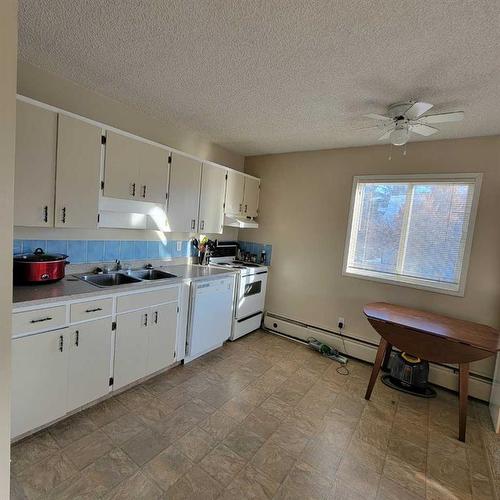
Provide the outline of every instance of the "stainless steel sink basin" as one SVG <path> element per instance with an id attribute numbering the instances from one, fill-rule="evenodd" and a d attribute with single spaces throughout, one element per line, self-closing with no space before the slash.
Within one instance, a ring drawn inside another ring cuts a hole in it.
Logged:
<path id="1" fill-rule="evenodd" d="M 178 277 L 170 273 L 155 269 L 149 269 L 145 270 L 126 271 L 126 275 L 143 280 L 158 280 L 172 278 Z"/>
<path id="2" fill-rule="evenodd" d="M 126 274 L 118 273 L 111 273 L 107 274 L 90 274 L 77 276 L 80 280 L 86 281 L 98 287 L 107 287 L 125 284 L 137 283 L 141 282 L 141 279 Z"/>

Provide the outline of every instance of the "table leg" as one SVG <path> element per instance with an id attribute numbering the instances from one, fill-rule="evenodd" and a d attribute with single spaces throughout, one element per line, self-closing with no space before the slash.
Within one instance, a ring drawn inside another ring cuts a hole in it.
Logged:
<path id="1" fill-rule="evenodd" d="M 381 366 L 386 354 L 387 349 L 389 345 L 387 341 L 383 338 L 381 338 L 380 343 L 378 348 L 374 365 L 372 371 L 368 386 L 365 395 L 365 399 L 369 400 L 379 372 Z"/>
<path id="2" fill-rule="evenodd" d="M 459 407 L 459 440 L 465 443 L 466 425 L 467 414 L 468 394 L 469 365 L 469 363 L 461 363 L 459 366 L 459 396 L 460 400 Z"/>
<path id="3" fill-rule="evenodd" d="M 388 343 L 387 346 L 385 354 L 381 368 L 383 372 L 390 372 L 389 367 L 388 367 L 392 351 L 392 345 Z"/>

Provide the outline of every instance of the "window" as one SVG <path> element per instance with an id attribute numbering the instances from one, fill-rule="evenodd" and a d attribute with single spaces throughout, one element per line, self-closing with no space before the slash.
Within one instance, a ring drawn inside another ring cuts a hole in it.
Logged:
<path id="1" fill-rule="evenodd" d="M 477 174 L 390 176 L 381 177 L 363 176 L 354 178 L 353 190 L 344 264 L 344 274 L 354 276 L 459 295 L 463 295 L 474 222 L 482 175 Z"/>

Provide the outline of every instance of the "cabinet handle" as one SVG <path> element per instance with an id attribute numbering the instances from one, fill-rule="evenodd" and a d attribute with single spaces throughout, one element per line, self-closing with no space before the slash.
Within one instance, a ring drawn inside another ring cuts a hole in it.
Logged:
<path id="1" fill-rule="evenodd" d="M 77 329 L 75 332 L 75 346 L 79 347 L 79 332 Z"/>
<path id="2" fill-rule="evenodd" d="M 145 184 L 143 187 L 142 197 L 145 198 L 146 196 L 146 191 L 147 187 Z"/>
<path id="3" fill-rule="evenodd" d="M 48 321 L 54 319 L 51 317 L 47 317 L 43 318 L 34 320 L 32 320 L 29 322 L 33 324 L 36 323 Z"/>
<path id="4" fill-rule="evenodd" d="M 59 340 L 59 351 L 62 352 L 63 352 L 64 343 L 64 339 L 62 335 L 60 335 Z"/>
<path id="5" fill-rule="evenodd" d="M 248 206 L 249 205 L 245 204 L 245 213 L 247 213 L 247 210 Z"/>
<path id="6" fill-rule="evenodd" d="M 146 312 L 144 315 L 144 326 L 147 327 L 148 325 L 148 315 Z"/>
<path id="7" fill-rule="evenodd" d="M 200 225 L 200 229 L 203 230 L 204 228 L 204 220 L 202 220 Z"/>
<path id="8" fill-rule="evenodd" d="M 44 206 L 43 213 L 44 213 L 43 217 L 43 221 L 47 223 L 48 221 L 48 206 L 46 206 L 48 205 Z"/>
<path id="9" fill-rule="evenodd" d="M 98 307 L 97 308 L 89 309 L 85 310 L 86 313 L 90 313 L 100 311 L 102 311 L 102 308 Z"/>
<path id="10" fill-rule="evenodd" d="M 242 204 L 239 204 L 239 212 L 242 212 Z"/>
<path id="11" fill-rule="evenodd" d="M 61 221 L 62 223 L 66 223 L 66 207 L 63 207 L 62 210 L 62 217 Z"/>
<path id="12" fill-rule="evenodd" d="M 155 311 L 155 316 L 154 323 L 157 324 L 158 324 L 158 319 L 159 315 L 158 311 Z"/>
<path id="13" fill-rule="evenodd" d="M 131 188 L 132 194 L 131 192 L 132 196 L 135 196 L 136 192 L 136 184 L 134 181 L 134 184 L 133 182 L 131 186 L 132 190 Z"/>
<path id="14" fill-rule="evenodd" d="M 195 229 L 196 221 L 197 220 L 193 219 L 191 221 L 191 229 L 195 230 L 193 229 Z"/>

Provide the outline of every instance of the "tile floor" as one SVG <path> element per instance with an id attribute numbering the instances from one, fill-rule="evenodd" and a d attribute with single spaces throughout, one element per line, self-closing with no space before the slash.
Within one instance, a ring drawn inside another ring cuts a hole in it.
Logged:
<path id="1" fill-rule="evenodd" d="M 370 371 L 369 365 L 354 361 L 349 362 L 351 374 L 343 377 L 336 372 L 337 365 L 300 344 L 260 331 L 224 347 L 188 365 L 176 368 L 61 422 L 12 446 L 12 499 L 226 499 L 418 499 L 480 499 L 495 498 L 487 457 L 492 455 L 492 473 L 500 475 L 500 447 L 489 423 L 486 405 L 471 401 L 467 444 L 457 441 L 457 397 L 442 390 L 435 400 L 423 400 L 396 392 L 377 382 L 371 403 L 362 398 Z"/>

